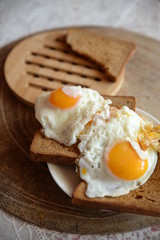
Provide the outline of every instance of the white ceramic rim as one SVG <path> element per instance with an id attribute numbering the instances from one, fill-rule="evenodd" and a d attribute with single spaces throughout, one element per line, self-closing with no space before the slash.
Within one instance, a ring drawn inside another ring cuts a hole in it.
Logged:
<path id="1" fill-rule="evenodd" d="M 54 180 L 61 189 L 70 197 L 72 197 L 73 192 L 76 187 L 80 182 L 80 180 L 77 173 L 76 172 L 74 167 L 72 166 L 63 165 L 57 164 L 47 163 L 50 173 Z M 156 125 L 160 124 L 160 121 L 148 113 L 138 108 L 136 108 L 136 112 L 140 114 L 148 120 L 153 122 L 154 125 Z"/>

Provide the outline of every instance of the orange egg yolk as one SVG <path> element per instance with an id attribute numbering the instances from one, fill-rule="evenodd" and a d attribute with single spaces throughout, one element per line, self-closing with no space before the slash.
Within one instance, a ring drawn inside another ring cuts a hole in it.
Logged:
<path id="1" fill-rule="evenodd" d="M 63 88 L 58 88 L 60 89 L 57 89 L 50 94 L 50 98 L 49 99 L 50 103 L 56 107 L 63 109 L 71 108 L 71 107 L 75 106 L 78 101 L 79 101 L 80 97 L 78 94 L 76 97 L 73 97 L 66 94 L 63 90 Z"/>
<path id="2" fill-rule="evenodd" d="M 148 168 L 148 160 L 142 160 L 138 155 L 136 151 L 135 151 L 130 143 L 126 141 L 127 142 L 121 142 L 114 145 L 110 151 L 108 156 L 108 160 L 107 163 L 109 168 L 113 174 L 120 178 L 124 180 L 134 180 L 138 179 L 144 175 Z"/>

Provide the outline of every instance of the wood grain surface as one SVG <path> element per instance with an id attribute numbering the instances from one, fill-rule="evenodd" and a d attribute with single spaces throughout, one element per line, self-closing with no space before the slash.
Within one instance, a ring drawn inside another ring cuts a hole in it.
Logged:
<path id="1" fill-rule="evenodd" d="M 54 229 L 59 231 L 86 234 L 94 234 L 115 233 L 140 229 L 160 222 L 160 218 L 130 214 L 122 214 L 114 212 L 89 210 L 82 207 L 78 207 L 71 204 L 71 199 L 64 193 L 59 188 L 55 183 L 49 173 L 46 164 L 32 162 L 30 158 L 29 151 L 30 144 L 37 126 L 34 116 L 34 110 L 17 99 L 10 91 L 4 78 L 3 70 L 5 58 L 9 52 L 16 43 L 13 43 L 0 50 L 0 119 L 0 129 L 1 133 L 0 144 L 0 151 L 1 155 L 0 160 L 0 206 L 10 212 L 21 218 L 33 223 L 50 229 Z M 160 119 L 159 105 L 160 101 L 160 97 L 159 93 L 160 89 L 160 73 L 159 69 L 160 65 L 160 44 L 158 41 L 139 35 L 121 30 L 117 30 L 105 28 L 93 29 L 101 33 L 119 36 L 136 42 L 137 46 L 137 51 L 134 57 L 129 63 L 126 70 L 126 79 L 118 95 L 134 95 L 137 99 L 138 107 L 142 108 L 156 117 Z"/>
<path id="2" fill-rule="evenodd" d="M 112 95 L 117 93 L 121 86 L 124 80 L 125 64 L 122 70 L 121 74 L 117 77 L 117 81 L 109 81 L 103 71 L 97 65 L 73 52 L 70 47 L 66 44 L 65 37 L 67 33 L 67 30 L 54 30 L 34 35 L 22 41 L 11 51 L 6 60 L 4 68 L 5 77 L 9 87 L 21 100 L 30 105 L 33 105 L 38 95 L 45 91 L 49 91 L 68 85 L 79 85 L 97 90 L 101 95 Z"/>

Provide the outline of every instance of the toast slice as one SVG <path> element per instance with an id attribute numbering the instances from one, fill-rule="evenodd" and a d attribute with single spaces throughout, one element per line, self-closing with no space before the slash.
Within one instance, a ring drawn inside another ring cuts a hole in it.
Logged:
<path id="1" fill-rule="evenodd" d="M 37 161 L 38 161 L 67 164 L 73 164 L 78 157 L 79 157 L 79 151 L 77 145 L 77 144 L 68 147 L 61 144 L 54 140 L 48 138 L 43 135 L 40 129 L 38 129 L 35 134 L 30 147 L 31 155 L 32 160 Z M 118 108 L 119 108 L 125 105 L 129 107 L 130 109 L 135 110 L 135 99 L 134 97 L 126 96 L 105 96 L 106 100 L 108 98 L 112 100 L 112 105 Z"/>
<path id="2" fill-rule="evenodd" d="M 44 136 L 42 133 L 41 129 L 38 129 L 35 134 L 30 147 L 31 156 L 32 160 L 37 161 L 47 162 L 56 163 L 69 164 L 73 164 L 78 157 L 79 155 L 79 151 L 77 145 L 77 144 L 71 146 L 67 146 L 63 145 L 52 139 L 50 139 Z"/>
<path id="3" fill-rule="evenodd" d="M 119 212 L 133 213 L 145 215 L 156 216 L 160 217 L 160 194 L 159 196 L 160 190 L 160 171 L 159 173 L 160 165 L 160 153 L 157 164 L 157 165 L 152 175 L 148 181 L 137 189 L 129 192 L 128 194 L 118 197 L 113 197 L 93 198 L 91 199 L 85 196 L 86 185 L 83 181 L 78 185 L 73 194 L 72 203 L 74 204 L 83 206 L 88 208 L 103 209 L 111 210 Z"/>
<path id="4" fill-rule="evenodd" d="M 78 29 L 70 29 L 66 37 L 66 42 L 69 44 L 73 51 L 77 52 L 79 54 L 89 58 L 89 59 L 93 61 L 101 67 L 104 71 L 109 80 L 115 81 L 118 79 L 122 72 L 125 66 L 129 59 L 133 54 L 135 50 L 135 44 L 133 43 L 118 39 L 100 35 L 96 33 L 90 31 Z"/>

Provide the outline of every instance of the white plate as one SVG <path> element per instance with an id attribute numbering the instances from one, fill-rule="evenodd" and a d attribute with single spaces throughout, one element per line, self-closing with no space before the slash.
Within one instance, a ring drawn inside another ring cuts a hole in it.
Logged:
<path id="1" fill-rule="evenodd" d="M 68 166 L 56 164 L 48 163 L 48 167 L 51 174 L 53 178 L 57 184 L 67 195 L 71 197 L 73 192 L 76 187 L 80 182 L 80 180 L 77 173 L 75 172 L 75 168 L 72 166 Z M 136 112 L 143 116 L 145 118 L 152 122 L 155 126 L 156 125 L 160 124 L 160 121 L 159 121 L 151 115 L 144 111 L 140 109 L 136 108 Z"/>

